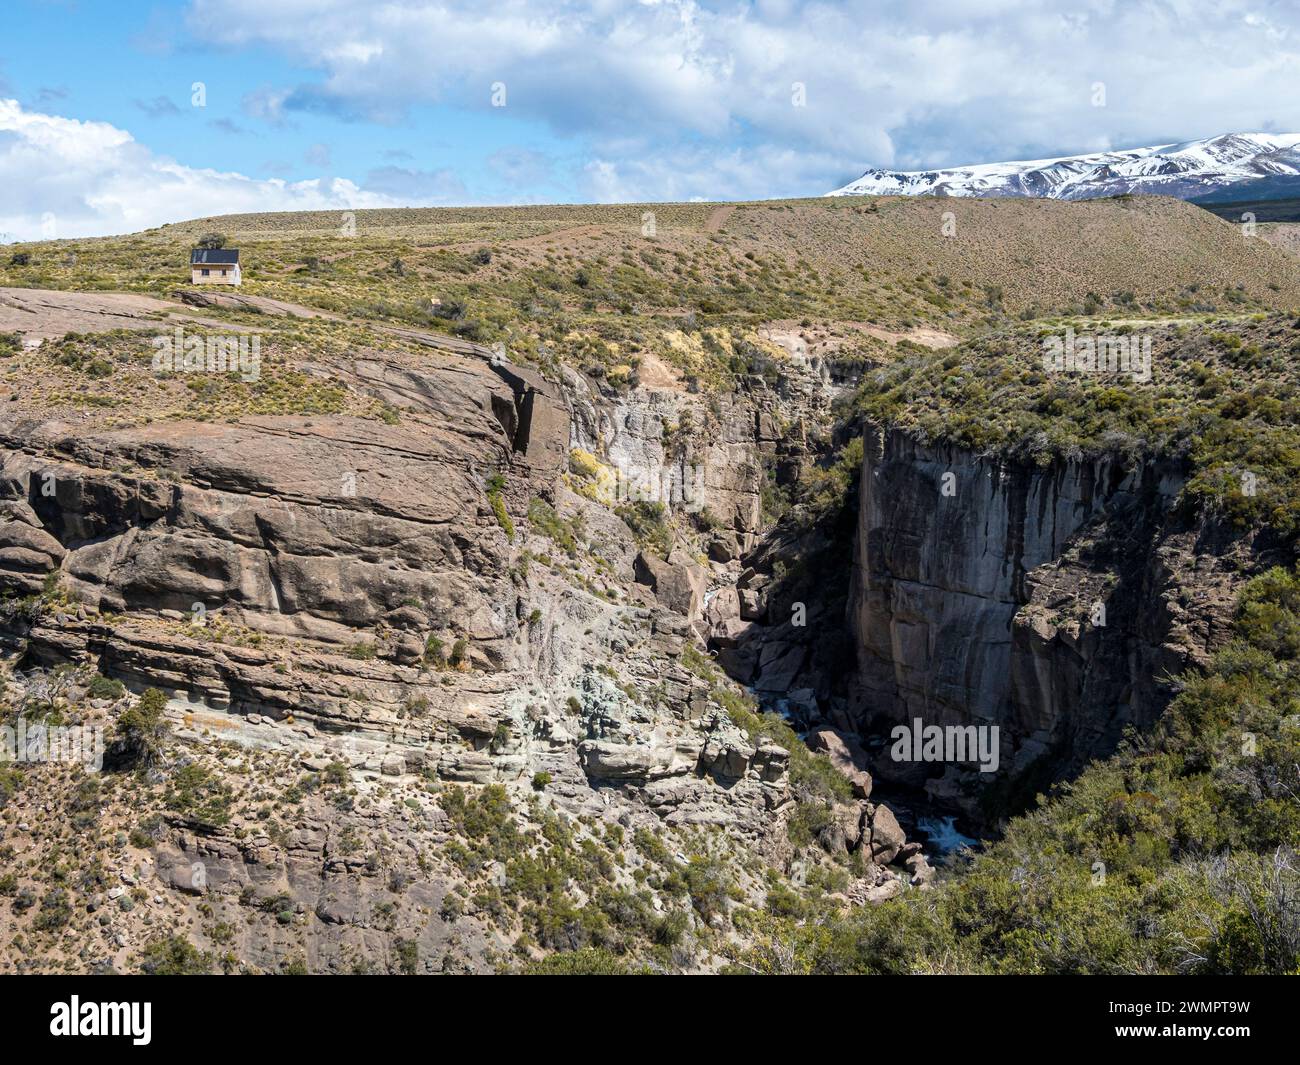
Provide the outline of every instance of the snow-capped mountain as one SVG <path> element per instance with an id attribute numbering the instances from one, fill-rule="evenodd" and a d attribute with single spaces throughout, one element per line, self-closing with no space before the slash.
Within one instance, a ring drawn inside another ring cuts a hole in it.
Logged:
<path id="1" fill-rule="evenodd" d="M 1059 158 L 969 165 L 935 170 L 907 172 L 872 169 L 853 182 L 827 195 L 901 195 L 1041 197 L 1074 200 L 1130 193 L 1157 194 L 1193 200 L 1221 196 L 1228 199 L 1300 195 L 1300 134 L 1236 133 L 1203 140 Z"/>

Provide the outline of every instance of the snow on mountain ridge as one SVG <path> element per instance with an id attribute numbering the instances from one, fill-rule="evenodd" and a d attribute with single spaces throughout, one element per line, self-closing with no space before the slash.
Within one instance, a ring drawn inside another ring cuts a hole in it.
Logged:
<path id="1" fill-rule="evenodd" d="M 1203 195 L 1239 182 L 1274 176 L 1300 176 L 1300 134 L 1237 133 L 1201 140 L 1055 158 L 976 164 L 922 171 L 867 170 L 859 179 L 827 195 L 1033 196 L 1063 199 L 1083 199 L 1129 192 L 1148 192 L 1184 197 Z"/>

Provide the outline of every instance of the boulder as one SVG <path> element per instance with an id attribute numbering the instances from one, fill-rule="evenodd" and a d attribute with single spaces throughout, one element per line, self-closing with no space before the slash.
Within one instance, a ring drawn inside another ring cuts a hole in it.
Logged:
<path id="1" fill-rule="evenodd" d="M 806 655 L 806 648 L 801 645 L 779 641 L 772 641 L 763 646 L 759 666 L 759 674 L 753 685 L 761 691 L 780 692 L 788 691 L 802 668 Z"/>
<path id="2" fill-rule="evenodd" d="M 723 586 L 710 600 L 705 615 L 712 626 L 719 627 L 729 620 L 740 620 L 740 597 L 738 591 L 732 586 Z"/>
<path id="3" fill-rule="evenodd" d="M 718 651 L 717 662 L 729 677 L 743 684 L 751 683 L 758 661 L 758 651 L 751 645 L 733 648 L 723 647 Z"/>
<path id="4" fill-rule="evenodd" d="M 653 616 L 652 623 L 652 630 L 657 633 L 669 634 L 684 637 L 690 635 L 692 625 L 688 620 L 676 614 L 665 611 L 660 611 Z"/>
<path id="5" fill-rule="evenodd" d="M 679 546 L 674 548 L 668 556 L 668 562 L 672 565 L 682 568 L 699 587 L 701 600 L 710 578 L 710 571 L 699 559 L 696 555 Z"/>
<path id="6" fill-rule="evenodd" d="M 908 841 L 899 851 L 895 858 L 896 863 L 906 865 L 908 860 L 922 852 L 922 844 L 914 841 Z"/>
<path id="7" fill-rule="evenodd" d="M 864 816 L 870 827 L 869 837 L 872 861 L 880 865 L 886 865 L 892 862 L 906 842 L 906 837 L 895 816 L 887 806 L 881 805 L 872 806 L 868 805 L 864 811 Z M 864 837 L 866 837 L 866 825 L 864 825 Z"/>
<path id="8" fill-rule="evenodd" d="M 202 863 L 191 862 L 182 858 L 174 861 L 160 862 L 158 869 L 159 879 L 170 888 L 189 894 L 202 895 L 207 891 L 206 873 Z"/>
<path id="9" fill-rule="evenodd" d="M 743 621 L 737 616 L 733 616 L 721 621 L 710 630 L 709 637 L 712 645 L 720 649 L 725 648 L 736 648 L 747 638 L 754 628 L 754 623 Z"/>
<path id="10" fill-rule="evenodd" d="M 863 833 L 861 811 L 856 805 L 837 805 L 834 810 L 834 816 L 836 835 L 842 839 L 845 850 L 851 852 L 857 849 L 861 841 Z"/>
<path id="11" fill-rule="evenodd" d="M 906 885 L 898 876 L 883 867 L 868 863 L 862 877 L 852 882 L 846 890 L 846 894 L 851 903 L 859 906 L 880 904 L 901 894 L 906 890 Z"/>
<path id="12" fill-rule="evenodd" d="M 767 617 L 768 602 L 766 594 L 758 590 L 747 588 L 739 591 L 739 603 L 740 615 L 744 620 L 763 621 Z"/>
<path id="13" fill-rule="evenodd" d="M 866 901 L 871 904 L 880 904 L 894 898 L 903 893 L 905 886 L 901 880 L 893 876 L 879 884 L 866 890 L 865 895 Z"/>
<path id="14" fill-rule="evenodd" d="M 935 870 L 930 865 L 923 854 L 917 853 L 904 860 L 904 868 L 909 872 L 911 885 L 919 887 L 927 885 L 932 882 L 935 876 Z"/>
<path id="15" fill-rule="evenodd" d="M 790 752 L 781 746 L 769 743 L 759 746 L 751 761 L 761 780 L 770 783 L 779 783 L 784 780 L 788 772 L 790 760 Z"/>
<path id="16" fill-rule="evenodd" d="M 733 722 L 727 714 L 720 710 L 713 710 L 702 724 L 707 738 L 700 755 L 699 768 L 702 773 L 708 773 L 723 779 L 738 780 L 744 776 L 757 753 L 755 746 L 749 743 L 747 734 Z"/>
<path id="17" fill-rule="evenodd" d="M 691 618 L 699 615 L 706 583 L 706 578 L 703 569 L 697 566 L 689 567 L 683 564 L 666 561 L 644 551 L 638 554 L 634 564 L 634 574 L 638 582 L 651 588 L 661 603 L 678 614 Z"/>
<path id="18" fill-rule="evenodd" d="M 406 633 L 399 636 L 394 642 L 392 652 L 392 657 L 396 662 L 407 665 L 413 665 L 422 661 L 425 653 L 425 642 L 413 634 Z"/>
<path id="19" fill-rule="evenodd" d="M 429 617 L 422 609 L 409 605 L 402 605 L 388 614 L 385 620 L 394 629 L 412 632 L 425 630 L 429 625 Z"/>
<path id="20" fill-rule="evenodd" d="M 654 771 L 666 768 L 672 760 L 673 749 L 658 746 L 622 744 L 606 740 L 585 740 L 578 746 L 578 754 L 588 778 L 608 780 L 644 779 Z"/>
<path id="21" fill-rule="evenodd" d="M 707 548 L 709 558 L 715 562 L 724 563 L 730 562 L 736 555 L 734 538 L 728 539 L 719 536 L 710 541 Z"/>
<path id="22" fill-rule="evenodd" d="M 756 753 L 756 749 L 743 741 L 732 737 L 712 736 L 705 744 L 702 750 L 700 763 L 702 770 L 724 779 L 737 780 L 744 776 L 752 759 Z"/>
<path id="23" fill-rule="evenodd" d="M 869 799 L 872 788 L 872 777 L 863 767 L 867 764 L 867 753 L 856 740 L 830 727 L 822 727 L 810 732 L 806 743 L 810 750 L 826 754 L 836 770 L 850 781 L 855 796 L 861 799 Z"/>

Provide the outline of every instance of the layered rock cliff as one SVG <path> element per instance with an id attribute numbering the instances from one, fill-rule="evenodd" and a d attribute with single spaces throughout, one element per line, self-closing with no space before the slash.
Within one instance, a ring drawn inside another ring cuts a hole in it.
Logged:
<path id="1" fill-rule="evenodd" d="M 836 865 L 841 903 L 882 901 L 931 875 L 922 854 L 865 788 L 792 767 L 793 734 L 760 719 L 704 654 L 709 612 L 736 622 L 760 609 L 753 590 L 734 587 L 759 536 L 767 468 L 797 476 L 806 415 L 823 401 L 817 374 L 753 376 L 728 395 L 702 394 L 675 381 L 620 388 L 568 371 L 550 379 L 491 350 L 415 331 L 386 331 L 375 348 L 352 338 L 300 366 L 299 390 L 323 380 L 341 399 L 320 413 L 242 413 L 212 420 L 176 416 L 167 401 L 185 383 L 155 376 L 127 335 L 96 334 L 121 365 L 113 384 L 142 396 L 139 409 L 101 414 L 37 335 L 19 357 L 37 384 L 0 414 L 0 644 L 4 719 L 72 720 L 113 732 L 143 690 L 161 689 L 170 737 L 154 780 L 104 773 L 95 820 L 117 830 L 78 906 L 87 965 L 126 967 L 152 926 L 204 924 L 191 935 L 203 949 L 226 948 L 235 968 L 485 970 L 512 948 L 523 958 L 595 943 L 632 951 L 656 936 L 682 946 L 665 966 L 714 968 L 728 908 L 743 898 L 761 905 L 771 877 L 824 860 Z M 36 816 L 73 800 L 76 774 L 39 771 L 8 806 L 21 866 L 35 868 L 66 822 Z M 618 482 L 671 486 L 675 472 L 688 497 L 619 495 Z M 708 876 L 712 893 L 681 909 L 684 878 Z M 190 313 L 156 300 L 151 315 Z M 156 328 L 145 312 L 129 328 Z"/>

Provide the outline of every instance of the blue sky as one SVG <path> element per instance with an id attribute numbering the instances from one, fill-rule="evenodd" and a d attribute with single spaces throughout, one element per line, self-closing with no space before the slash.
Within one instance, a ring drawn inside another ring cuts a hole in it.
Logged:
<path id="1" fill-rule="evenodd" d="M 292 181 L 335 175 L 363 178 L 371 172 L 398 169 L 418 174 L 451 171 L 446 194 L 454 202 L 575 199 L 572 183 L 530 170 L 528 188 L 518 189 L 507 165 L 534 152 L 557 160 L 557 172 L 578 165 L 580 145 L 551 135 L 544 123 L 498 108 L 486 124 L 483 114 L 456 107 L 416 106 L 384 122 L 349 119 L 340 113 L 297 108 L 270 122 L 258 103 L 284 90 L 317 83 L 320 72 L 260 43 L 236 46 L 213 43 L 187 30 L 184 19 L 192 5 L 141 0 L 4 0 L 15 8 L 0 47 L 0 95 L 13 96 L 32 110 L 111 123 L 154 151 L 193 167 L 209 167 Z M 195 81 L 205 84 L 205 107 L 191 106 Z"/>
<path id="2" fill-rule="evenodd" d="M 911 3 L 677 0 L 153 0 L 5 0 L 0 77 L 0 240 L 119 232 L 224 211 L 443 204 L 763 198 L 824 193 L 874 165 L 909 169 L 1161 143 L 1242 130 L 1300 131 L 1300 8 L 1288 1 L 1128 0 L 915 0 Z M 205 85 L 205 107 L 192 106 L 194 82 Z"/>

